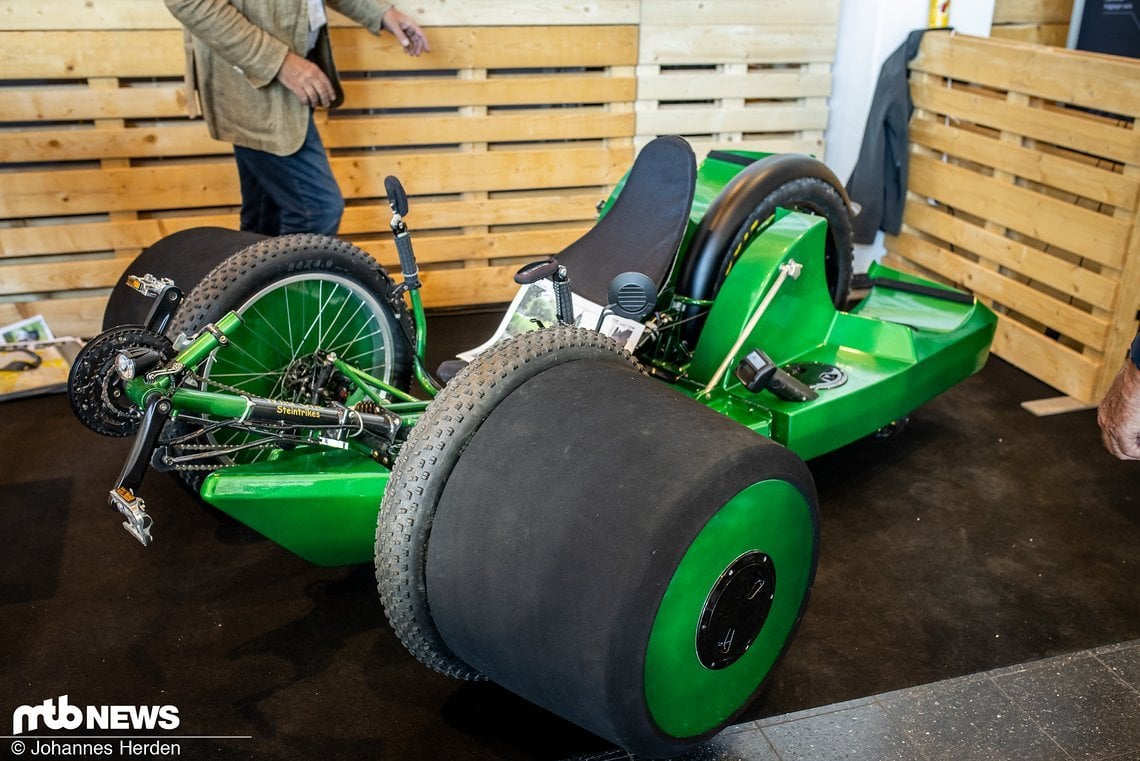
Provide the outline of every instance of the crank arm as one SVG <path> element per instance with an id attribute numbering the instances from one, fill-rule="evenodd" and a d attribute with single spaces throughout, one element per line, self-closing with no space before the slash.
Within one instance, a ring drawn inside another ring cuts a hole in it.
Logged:
<path id="1" fill-rule="evenodd" d="M 144 546 L 148 546 L 152 540 L 150 529 L 152 520 L 145 510 L 145 502 L 135 494 L 142 481 L 161 432 L 170 416 L 172 405 L 167 398 L 155 395 L 147 403 L 142 423 L 137 433 L 131 450 L 116 483 L 109 496 L 109 505 L 125 517 L 123 527 Z"/>

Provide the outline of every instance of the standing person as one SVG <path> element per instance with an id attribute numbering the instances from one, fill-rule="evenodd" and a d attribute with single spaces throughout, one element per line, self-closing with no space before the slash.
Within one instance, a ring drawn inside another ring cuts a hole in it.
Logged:
<path id="1" fill-rule="evenodd" d="M 327 19 L 323 0 L 165 0 L 168 9 L 186 28 L 188 104 L 192 117 L 198 115 L 196 94 L 212 137 L 233 144 L 242 193 L 241 229 L 270 236 L 300 231 L 336 235 L 345 204 L 312 117 L 312 108 L 339 105 L 339 86 L 328 45 Z M 328 0 L 328 5 L 376 34 L 388 28 L 408 55 L 417 56 L 430 49 L 423 30 L 395 7 L 380 0 Z"/>
<path id="2" fill-rule="evenodd" d="M 1102 430 L 1102 438 L 1105 446 L 1112 454 L 1121 459 L 1140 460 L 1140 333 L 1131 344 L 1130 354 L 1098 408 L 1098 422 Z"/>

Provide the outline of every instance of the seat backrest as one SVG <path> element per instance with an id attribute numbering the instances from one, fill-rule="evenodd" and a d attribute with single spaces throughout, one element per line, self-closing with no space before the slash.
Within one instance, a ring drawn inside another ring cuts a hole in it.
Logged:
<path id="1" fill-rule="evenodd" d="M 646 274 L 660 291 L 667 280 L 686 230 L 696 184 L 696 163 L 692 148 L 680 137 L 666 136 L 654 139 L 642 149 L 630 171 L 624 187 L 609 210 L 591 230 L 556 256 L 557 260 L 567 268 L 573 291 L 599 304 L 607 304 L 609 283 L 619 274 L 632 271 Z"/>

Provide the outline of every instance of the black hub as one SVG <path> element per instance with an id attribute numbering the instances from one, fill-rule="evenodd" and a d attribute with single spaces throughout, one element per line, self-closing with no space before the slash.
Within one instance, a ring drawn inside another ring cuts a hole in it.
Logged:
<path id="1" fill-rule="evenodd" d="M 348 397 L 351 391 L 351 385 L 347 378 L 327 361 L 324 353 L 317 352 L 296 359 L 287 367 L 283 380 L 283 386 L 286 398 L 316 405 L 328 405 L 334 403 L 343 403 Z"/>
<path id="2" fill-rule="evenodd" d="M 142 419 L 142 412 L 126 395 L 122 379 L 116 370 L 116 361 L 121 353 L 142 364 L 151 367 L 170 360 L 175 354 L 170 341 L 163 336 L 139 326 L 121 326 L 102 333 L 87 344 L 79 353 L 71 370 L 68 385 L 69 400 L 74 414 L 85 426 L 99 434 L 115 437 L 130 436 L 137 432 Z"/>
<path id="3" fill-rule="evenodd" d="M 708 596 L 699 621 L 696 643 L 698 658 L 705 667 L 712 670 L 723 669 L 733 664 L 746 653 L 762 629 L 770 611 L 775 591 L 776 578 L 774 566 L 770 557 L 758 551 L 751 551 L 737 558 L 721 575 Z"/>

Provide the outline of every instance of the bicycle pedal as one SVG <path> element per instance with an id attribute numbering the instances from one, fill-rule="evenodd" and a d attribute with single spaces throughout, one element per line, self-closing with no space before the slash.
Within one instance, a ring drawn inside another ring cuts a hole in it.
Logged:
<path id="1" fill-rule="evenodd" d="M 141 543 L 144 547 L 150 544 L 153 538 L 150 531 L 152 520 L 145 510 L 145 501 L 141 498 L 136 496 L 129 488 L 121 487 L 110 492 L 110 504 L 127 519 L 122 523 L 123 528 Z"/>

